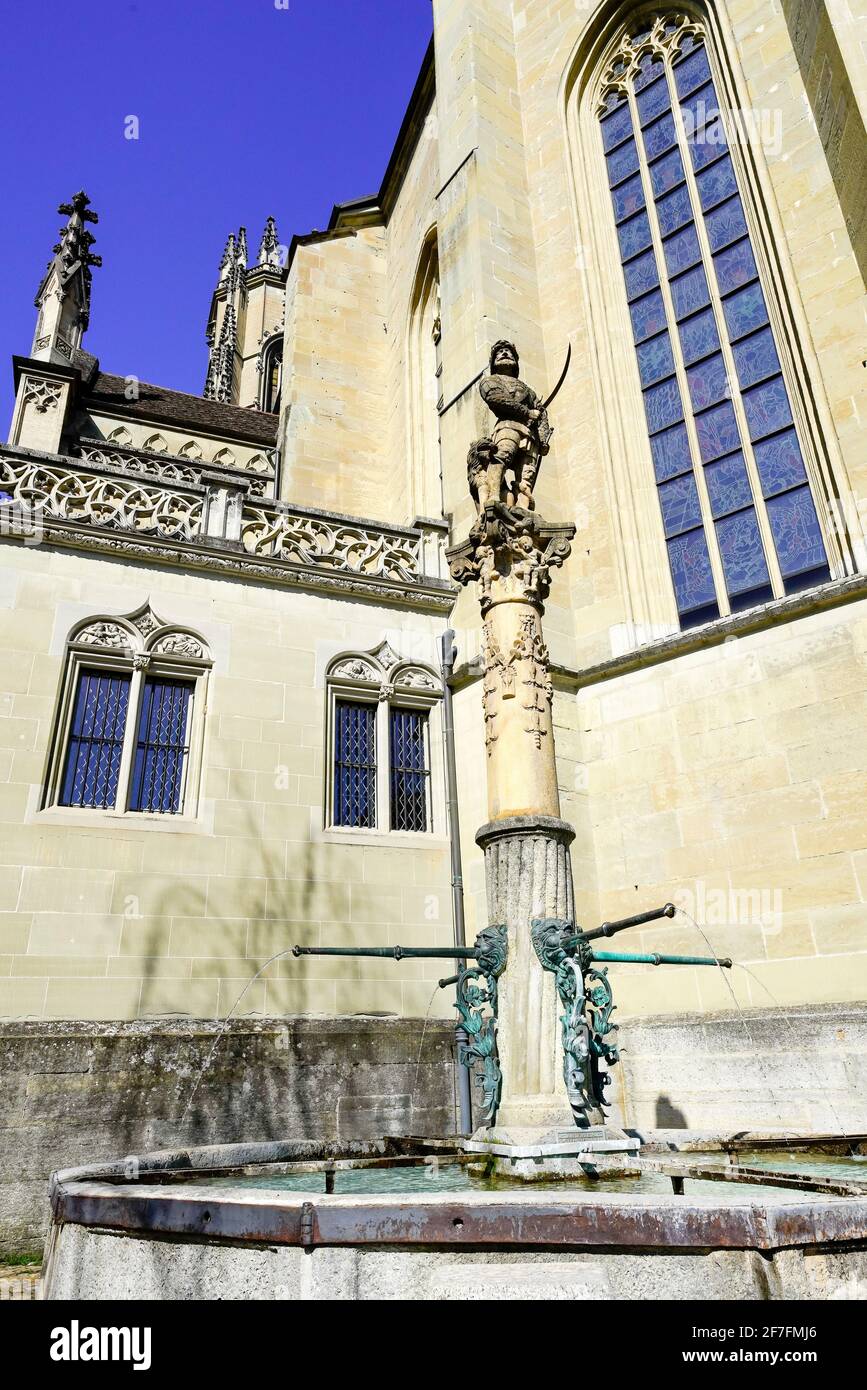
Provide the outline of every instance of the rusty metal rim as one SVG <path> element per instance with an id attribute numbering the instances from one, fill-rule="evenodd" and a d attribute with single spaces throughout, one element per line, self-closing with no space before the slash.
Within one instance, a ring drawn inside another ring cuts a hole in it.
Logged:
<path id="1" fill-rule="evenodd" d="M 183 1194 L 178 1188 L 125 1190 L 105 1183 L 56 1183 L 52 1196 L 55 1223 L 95 1227 L 141 1235 L 311 1247 L 385 1245 L 441 1247 L 484 1246 L 616 1247 L 624 1249 L 757 1249 L 867 1242 L 867 1200 L 845 1197 L 832 1202 L 703 1205 L 682 1197 L 665 1201 L 626 1197 L 582 1200 L 527 1197 L 430 1197 L 418 1199 L 319 1197 L 315 1200 L 268 1195 L 267 1200 L 242 1199 L 225 1188 L 211 1195 Z"/>

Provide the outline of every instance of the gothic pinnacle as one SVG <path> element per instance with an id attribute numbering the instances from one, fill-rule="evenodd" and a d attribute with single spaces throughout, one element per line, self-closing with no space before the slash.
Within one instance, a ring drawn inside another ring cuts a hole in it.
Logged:
<path id="1" fill-rule="evenodd" d="M 280 256 L 278 236 L 275 219 L 270 215 L 267 219 L 260 243 L 258 254 L 258 262 L 259 266 L 280 267 Z"/>

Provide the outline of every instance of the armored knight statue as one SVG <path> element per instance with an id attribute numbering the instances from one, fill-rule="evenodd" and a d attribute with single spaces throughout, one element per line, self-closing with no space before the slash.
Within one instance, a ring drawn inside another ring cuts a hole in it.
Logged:
<path id="1" fill-rule="evenodd" d="M 477 441 L 469 448 L 468 471 L 471 491 L 480 514 L 489 503 L 501 502 L 510 507 L 517 506 L 533 510 L 533 490 L 541 459 L 548 452 L 551 432 L 546 409 L 538 396 L 519 376 L 519 356 L 514 344 L 501 339 L 493 345 L 490 356 L 489 371 L 482 379 L 479 388 L 482 399 L 498 420 L 491 436 Z"/>

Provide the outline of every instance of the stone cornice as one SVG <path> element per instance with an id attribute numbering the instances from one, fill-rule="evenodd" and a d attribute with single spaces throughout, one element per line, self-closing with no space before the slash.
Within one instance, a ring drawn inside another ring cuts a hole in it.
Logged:
<path id="1" fill-rule="evenodd" d="M 382 605 L 446 615 L 450 613 L 456 598 L 455 589 L 445 582 L 430 578 L 415 584 L 403 584 L 346 572 L 322 571 L 265 557 L 250 556 L 240 549 L 230 550 L 217 542 L 207 543 L 207 537 L 196 543 L 177 544 L 95 528 L 86 529 L 75 523 L 49 521 L 44 524 L 42 543 L 194 571 L 203 571 L 221 577 L 268 583 L 309 592 L 356 598 Z M 0 534 L 0 543 L 24 543 L 20 537 Z"/>
<path id="2" fill-rule="evenodd" d="M 867 598 L 867 575 L 858 573 L 712 622 L 697 628 L 675 633 L 647 643 L 622 654 L 582 669 L 552 665 L 552 677 L 558 687 L 575 689 L 599 683 L 633 671 L 662 663 L 693 652 L 714 647 L 741 637 Z"/>
<path id="3" fill-rule="evenodd" d="M 702 627 L 669 635 L 582 669 L 552 662 L 551 674 L 556 690 L 573 691 L 672 660 L 699 650 L 708 649 L 739 638 L 825 611 L 830 611 L 867 598 L 867 574 L 859 574 L 834 581 L 741 613 L 717 620 Z M 484 672 L 479 658 L 456 667 L 451 684 L 454 689 L 461 689 L 482 679 Z"/>

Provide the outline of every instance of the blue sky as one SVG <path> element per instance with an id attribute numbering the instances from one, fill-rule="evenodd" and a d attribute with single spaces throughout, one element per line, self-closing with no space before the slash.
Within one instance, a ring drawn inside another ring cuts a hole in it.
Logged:
<path id="1" fill-rule="evenodd" d="M 0 72 L 4 104 L 2 143 L 6 204 L 0 227 L 2 389 L 0 438 L 6 438 L 12 407 L 11 353 L 29 353 L 35 321 L 33 298 L 63 219 L 54 209 L 83 186 L 100 218 L 94 250 L 103 256 L 103 267 L 95 269 L 91 321 L 84 346 L 99 357 L 103 368 L 187 391 L 201 392 L 206 366 L 204 332 L 209 300 L 227 233 L 244 223 L 254 256 L 265 218 L 273 212 L 282 241 L 326 224 L 333 203 L 377 191 L 432 30 L 431 0 L 136 0 L 132 3 L 91 0 L 82 5 L 40 0 L 39 5 L 6 6 Z M 125 139 L 125 120 L 138 116 L 139 140 Z"/>

